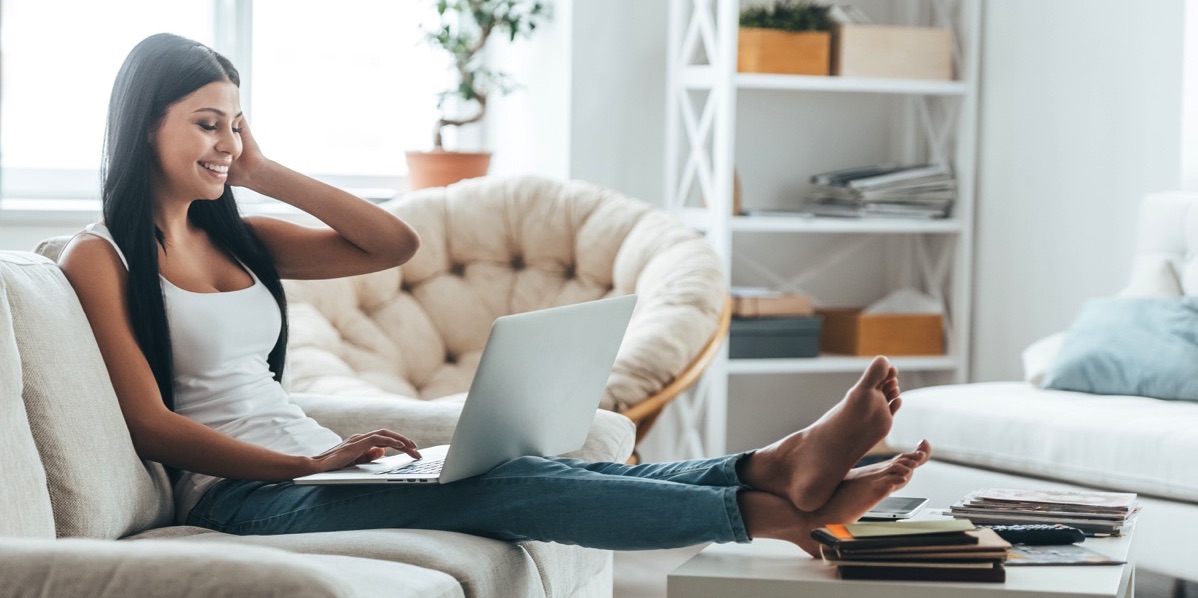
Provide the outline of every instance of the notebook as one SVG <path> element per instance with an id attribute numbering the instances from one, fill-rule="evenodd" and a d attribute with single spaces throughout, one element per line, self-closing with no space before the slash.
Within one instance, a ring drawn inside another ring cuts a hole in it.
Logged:
<path id="1" fill-rule="evenodd" d="M 420 449 L 421 460 L 402 454 L 339 470 L 295 478 L 294 484 L 448 483 L 482 474 L 500 464 L 521 456 L 551 456 L 579 449 L 585 442 L 637 300 L 635 294 L 500 317 L 494 322 L 450 444 Z"/>

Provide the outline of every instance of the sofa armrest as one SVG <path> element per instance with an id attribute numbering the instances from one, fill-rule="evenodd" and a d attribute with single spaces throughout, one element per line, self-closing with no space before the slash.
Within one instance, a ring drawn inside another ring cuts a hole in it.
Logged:
<path id="1" fill-rule="evenodd" d="M 226 543 L 194 543 L 150 540 L 135 542 L 82 539 L 38 539 L 2 538 L 0 542 L 0 596 L 53 596 L 62 598 L 93 597 L 113 598 L 131 596 L 154 598 L 194 597 L 201 598 L 252 596 L 298 598 L 325 598 L 348 595 L 339 585 L 335 574 L 310 559 L 279 550 Z"/>
<path id="2" fill-rule="evenodd" d="M 402 434 L 416 442 L 418 446 L 431 446 L 449 443 L 462 408 L 462 403 L 454 401 L 425 401 L 421 402 L 371 397 L 344 397 L 294 393 L 291 398 L 306 414 L 344 438 L 382 428 L 389 429 Z M 631 454 L 635 438 L 635 428 L 629 419 L 617 413 L 599 410 L 583 447 L 566 455 L 584 460 L 624 462 Z"/>
<path id="3" fill-rule="evenodd" d="M 403 434 L 422 447 L 449 443 L 463 405 L 457 402 L 405 400 L 377 397 L 357 397 L 335 396 L 301 393 L 292 393 L 291 398 L 307 415 L 343 438 L 384 428 Z"/>
<path id="4" fill-rule="evenodd" d="M 579 450 L 564 454 L 564 456 L 590 461 L 626 462 L 632 454 L 635 443 L 635 425 L 626 416 L 610 411 L 598 410 L 585 443 Z"/>

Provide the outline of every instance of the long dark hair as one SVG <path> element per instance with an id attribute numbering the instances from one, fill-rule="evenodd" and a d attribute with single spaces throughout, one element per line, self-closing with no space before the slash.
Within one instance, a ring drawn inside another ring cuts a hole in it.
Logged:
<path id="1" fill-rule="evenodd" d="M 229 60 L 202 44 L 173 34 L 156 34 L 135 45 L 117 75 L 110 100 L 101 170 L 103 214 L 108 228 L 128 263 L 128 305 L 134 334 L 154 374 L 164 403 L 174 411 L 172 350 L 159 273 L 157 245 L 164 243 L 164 236 L 154 223 L 151 176 L 157 157 L 149 141 L 170 105 L 208 84 L 224 80 L 239 86 L 239 74 Z M 218 247 L 249 267 L 276 299 L 282 316 L 282 331 L 267 360 L 276 380 L 282 380 L 288 329 L 285 295 L 273 260 L 250 226 L 241 218 L 230 187 L 226 185 L 220 199 L 195 201 L 189 206 L 188 219 L 204 230 Z"/>

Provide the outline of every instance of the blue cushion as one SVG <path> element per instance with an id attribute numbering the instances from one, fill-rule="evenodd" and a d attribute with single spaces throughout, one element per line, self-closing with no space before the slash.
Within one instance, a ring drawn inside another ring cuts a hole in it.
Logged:
<path id="1" fill-rule="evenodd" d="M 1088 301 L 1065 335 L 1059 354 L 1043 383 L 1044 388 L 1085 392 L 1097 394 L 1143 396 L 1164 399 L 1198 401 L 1198 298 L 1182 297 L 1178 298 L 1102 298 Z"/>

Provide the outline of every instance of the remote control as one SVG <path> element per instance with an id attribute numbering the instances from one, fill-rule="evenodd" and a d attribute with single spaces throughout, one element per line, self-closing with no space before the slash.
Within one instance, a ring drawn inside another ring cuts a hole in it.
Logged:
<path id="1" fill-rule="evenodd" d="M 1005 540 L 1013 544 L 1038 545 L 1063 545 L 1072 544 L 1083 541 L 1086 537 L 1080 529 L 1059 524 L 1025 524 L 1023 525 L 1000 525 L 988 526 Z"/>

